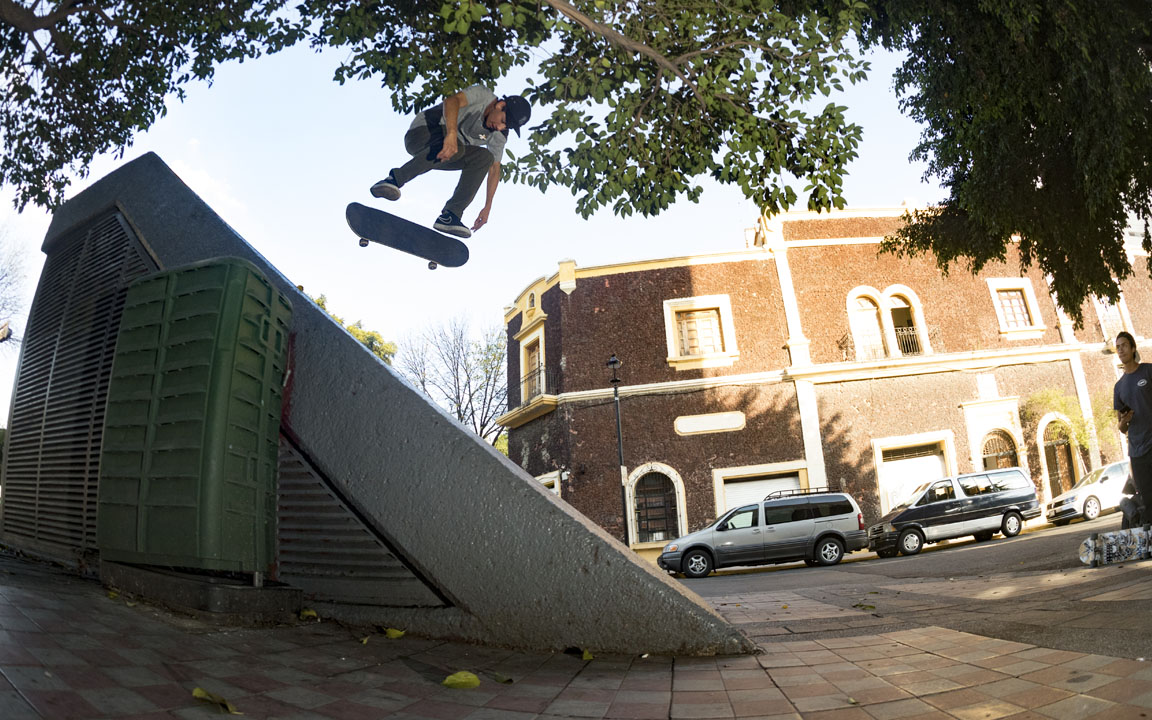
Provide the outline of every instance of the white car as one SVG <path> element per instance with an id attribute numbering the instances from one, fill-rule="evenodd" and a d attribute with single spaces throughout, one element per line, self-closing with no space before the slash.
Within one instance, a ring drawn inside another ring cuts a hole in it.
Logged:
<path id="1" fill-rule="evenodd" d="M 1082 517 L 1086 520 L 1093 520 L 1104 512 L 1116 509 L 1123 496 L 1122 490 L 1130 475 L 1130 462 L 1125 460 L 1098 468 L 1082 478 L 1073 488 L 1056 497 L 1046 507 L 1046 519 L 1056 525 L 1065 525 L 1075 518 Z"/>

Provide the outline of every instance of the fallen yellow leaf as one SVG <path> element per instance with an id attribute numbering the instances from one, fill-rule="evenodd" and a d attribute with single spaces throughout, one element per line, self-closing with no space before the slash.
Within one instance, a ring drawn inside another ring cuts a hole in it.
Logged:
<path id="1" fill-rule="evenodd" d="M 442 681 L 442 685 L 454 689 L 470 689 L 479 686 L 480 682 L 479 678 L 473 673 L 466 671 L 459 671 L 450 675 Z"/>
<path id="2" fill-rule="evenodd" d="M 236 715 L 243 715 L 243 713 L 238 711 L 229 701 L 222 697 L 204 690 L 199 687 L 195 687 L 192 692 L 193 697 L 216 705 L 229 714 Z"/>
<path id="3" fill-rule="evenodd" d="M 119 596 L 119 592 L 115 590 L 109 590 L 106 596 L 110 599 L 117 599 Z"/>
<path id="4" fill-rule="evenodd" d="M 586 650 L 584 650 L 582 655 L 582 659 L 586 661 L 590 661 L 594 658 L 593 654 Z"/>
<path id="5" fill-rule="evenodd" d="M 307 608 L 300 610 L 299 617 L 301 620 L 312 619 L 319 619 L 317 614 L 315 610 Z"/>
<path id="6" fill-rule="evenodd" d="M 367 645 L 366 644 L 368 643 L 369 637 L 370 636 L 366 636 L 360 639 L 361 644 Z"/>
<path id="7" fill-rule="evenodd" d="M 406 631 L 393 628 L 384 628 L 384 632 L 385 636 L 389 639 L 396 639 L 400 638 L 404 636 Z"/>

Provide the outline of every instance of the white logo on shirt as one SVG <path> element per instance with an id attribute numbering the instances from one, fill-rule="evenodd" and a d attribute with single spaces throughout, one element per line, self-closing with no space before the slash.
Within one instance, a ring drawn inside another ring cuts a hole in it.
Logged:
<path id="1" fill-rule="evenodd" d="M 1147 379 L 1141 379 L 1137 382 L 1138 387 L 1143 387 L 1147 385 Z"/>

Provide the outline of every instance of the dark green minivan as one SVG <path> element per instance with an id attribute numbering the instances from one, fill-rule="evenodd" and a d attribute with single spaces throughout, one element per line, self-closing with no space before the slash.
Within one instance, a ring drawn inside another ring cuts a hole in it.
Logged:
<path id="1" fill-rule="evenodd" d="M 1035 486 L 1020 468 L 1014 467 L 966 474 L 925 482 L 914 491 L 905 502 L 892 509 L 868 530 L 868 548 L 882 557 L 918 554 L 925 544 L 971 535 L 978 541 L 991 539 L 998 531 L 1006 537 L 1013 537 L 1021 532 L 1024 520 L 1037 517 L 1041 511 Z"/>

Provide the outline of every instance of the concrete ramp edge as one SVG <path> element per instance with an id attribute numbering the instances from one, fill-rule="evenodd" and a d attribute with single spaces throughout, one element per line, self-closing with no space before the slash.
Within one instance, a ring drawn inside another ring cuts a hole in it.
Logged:
<path id="1" fill-rule="evenodd" d="M 118 207 L 162 269 L 222 256 L 240 256 L 253 262 L 291 299 L 294 308 L 290 373 L 285 394 L 284 429 L 341 493 L 353 503 L 454 607 L 446 609 L 395 609 L 334 604 L 325 613 L 354 621 L 405 627 L 415 633 L 525 649 L 560 650 L 571 647 L 617 653 L 706 654 L 752 652 L 753 643 L 699 599 L 540 486 L 538 482 L 418 392 L 334 322 L 223 221 L 154 154 L 144 155 L 105 177 L 57 210 L 44 243 L 45 252 L 68 230 L 113 207 Z M 355 240 L 343 226 L 343 208 L 325 208 L 333 217 L 331 237 L 315 238 L 316 262 L 325 262 L 326 248 Z"/>

